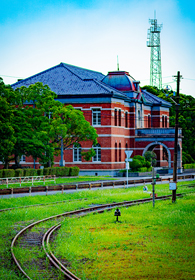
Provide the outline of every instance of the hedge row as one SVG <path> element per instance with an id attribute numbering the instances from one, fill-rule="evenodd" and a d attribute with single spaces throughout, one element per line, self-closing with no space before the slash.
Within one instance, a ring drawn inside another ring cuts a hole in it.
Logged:
<path id="1" fill-rule="evenodd" d="M 184 169 L 191 169 L 195 168 L 195 163 L 190 163 L 192 164 L 184 164 Z"/>
<path id="2" fill-rule="evenodd" d="M 55 167 L 40 169 L 30 169 L 32 168 L 24 169 L 0 169 L 0 178 L 18 177 L 35 176 L 52 175 L 56 175 L 57 177 L 66 176 L 78 176 L 79 174 L 79 167 L 75 166 L 73 167 Z"/>

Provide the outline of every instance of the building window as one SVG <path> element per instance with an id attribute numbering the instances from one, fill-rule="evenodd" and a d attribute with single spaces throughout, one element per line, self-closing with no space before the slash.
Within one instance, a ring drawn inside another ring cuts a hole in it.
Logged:
<path id="1" fill-rule="evenodd" d="M 167 116 L 165 116 L 165 127 L 167 127 Z"/>
<path id="2" fill-rule="evenodd" d="M 73 158 L 74 162 L 81 162 L 81 146 L 79 143 L 76 147 L 74 144 L 73 149 Z"/>
<path id="3" fill-rule="evenodd" d="M 115 126 L 117 126 L 117 109 L 115 109 Z"/>
<path id="4" fill-rule="evenodd" d="M 97 146 L 93 146 L 93 148 L 96 153 L 97 154 L 93 157 L 93 161 L 96 162 L 101 162 L 101 148 L 100 144 L 95 145 Z"/>
<path id="5" fill-rule="evenodd" d="M 51 119 L 53 115 L 53 113 L 51 112 L 46 112 L 45 115 L 48 119 Z"/>
<path id="6" fill-rule="evenodd" d="M 162 116 L 162 127 L 165 127 L 164 116 Z"/>
<path id="7" fill-rule="evenodd" d="M 20 162 L 26 162 L 26 156 L 24 155 L 22 155 L 20 159 Z"/>
<path id="8" fill-rule="evenodd" d="M 141 113 L 139 109 L 138 111 L 138 128 L 142 127 L 141 126 Z"/>
<path id="9" fill-rule="evenodd" d="M 125 126 L 127 129 L 128 125 L 128 112 L 125 112 Z"/>
<path id="10" fill-rule="evenodd" d="M 119 126 L 121 126 L 121 110 L 119 110 Z"/>
<path id="11" fill-rule="evenodd" d="M 121 162 L 121 143 L 119 143 L 119 162 Z"/>
<path id="12" fill-rule="evenodd" d="M 126 150 L 128 150 L 128 144 L 126 142 Z"/>
<path id="13" fill-rule="evenodd" d="M 117 143 L 115 143 L 115 162 L 117 162 Z"/>
<path id="14" fill-rule="evenodd" d="M 98 109 L 92 109 L 92 125 L 101 125 L 101 111 L 98 107 Z"/>
<path id="15" fill-rule="evenodd" d="M 151 117 L 152 116 L 148 115 L 148 128 L 151 128 Z"/>

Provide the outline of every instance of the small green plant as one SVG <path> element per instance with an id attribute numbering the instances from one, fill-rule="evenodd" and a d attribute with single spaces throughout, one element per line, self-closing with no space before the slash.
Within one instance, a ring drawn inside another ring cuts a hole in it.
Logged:
<path id="1" fill-rule="evenodd" d="M 3 169 L 3 177 L 5 178 L 9 177 L 7 178 L 11 177 L 14 177 L 15 175 L 15 170 L 13 169 Z"/>
<path id="2" fill-rule="evenodd" d="M 43 169 L 37 169 L 37 174 L 38 176 L 42 176 L 43 174 Z"/>
<path id="3" fill-rule="evenodd" d="M 184 164 L 184 169 L 191 169 L 195 168 L 195 163 L 190 163 L 192 164 Z"/>
<path id="4" fill-rule="evenodd" d="M 24 170 L 22 169 L 16 169 L 15 172 L 15 177 L 23 177 L 24 175 Z"/>
<path id="5" fill-rule="evenodd" d="M 79 174 L 79 167 L 75 166 L 73 167 L 71 167 L 70 170 L 70 176 L 78 176 Z"/>

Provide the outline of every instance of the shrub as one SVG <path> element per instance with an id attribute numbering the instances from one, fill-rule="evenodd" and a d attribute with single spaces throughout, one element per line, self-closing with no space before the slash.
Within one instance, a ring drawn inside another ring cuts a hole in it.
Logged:
<path id="1" fill-rule="evenodd" d="M 32 176 L 36 176 L 37 174 L 37 170 L 32 168 L 27 168 L 29 169 L 24 169 L 24 176 L 27 177 Z"/>
<path id="2" fill-rule="evenodd" d="M 50 174 L 48 175 L 56 175 L 57 171 L 57 167 L 51 167 L 50 170 Z"/>
<path id="3" fill-rule="evenodd" d="M 56 167 L 56 176 L 58 176 L 58 177 L 63 175 L 63 168 L 65 167 Z"/>
<path id="4" fill-rule="evenodd" d="M 50 175 L 50 169 L 52 168 L 48 167 L 46 168 L 44 168 L 43 171 L 43 175 Z"/>
<path id="5" fill-rule="evenodd" d="M 147 172 L 147 170 L 148 172 L 147 167 L 142 167 L 137 170 L 140 172 Z"/>
<path id="6" fill-rule="evenodd" d="M 80 168 L 79 170 L 79 167 L 75 166 L 74 167 L 70 167 L 70 176 L 78 176 L 79 172 Z"/>
<path id="7" fill-rule="evenodd" d="M 3 176 L 3 169 L 0 169 L 0 178 L 4 177 Z"/>
<path id="8" fill-rule="evenodd" d="M 15 172 L 15 177 L 23 177 L 24 175 L 24 169 L 16 169 Z"/>
<path id="9" fill-rule="evenodd" d="M 151 168 L 151 162 L 147 161 L 145 161 L 145 167 L 150 168 Z"/>
<path id="10" fill-rule="evenodd" d="M 138 169 L 142 167 L 142 163 L 137 159 L 134 159 L 134 157 L 132 162 L 130 162 L 130 167 L 133 171 L 137 171 Z"/>
<path id="11" fill-rule="evenodd" d="M 140 155 L 137 155 L 132 158 L 135 159 L 139 160 L 142 164 L 143 168 L 145 165 L 145 158 L 144 157 Z"/>
<path id="12" fill-rule="evenodd" d="M 69 176 L 70 172 L 70 167 L 61 167 L 62 171 L 60 172 L 62 172 L 62 176 L 66 176 L 65 177 Z"/>
<path id="13" fill-rule="evenodd" d="M 37 174 L 38 176 L 42 176 L 43 174 L 43 169 L 37 169 Z"/>
<path id="14" fill-rule="evenodd" d="M 192 164 L 184 164 L 184 169 L 191 169 L 195 168 L 195 163 L 190 163 Z"/>
<path id="15" fill-rule="evenodd" d="M 15 175 L 15 170 L 13 169 L 3 169 L 3 177 L 5 178 L 10 177 L 14 177 Z"/>

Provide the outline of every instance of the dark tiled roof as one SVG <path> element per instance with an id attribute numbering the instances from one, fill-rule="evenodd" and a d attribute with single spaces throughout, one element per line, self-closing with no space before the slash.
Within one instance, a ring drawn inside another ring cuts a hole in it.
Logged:
<path id="1" fill-rule="evenodd" d="M 155 105 L 159 105 L 163 106 L 162 105 L 167 107 L 171 107 L 172 106 L 171 103 L 168 102 L 156 96 L 151 93 L 146 91 L 147 90 L 142 90 L 142 92 L 144 96 L 146 102 L 151 103 Z"/>
<path id="2" fill-rule="evenodd" d="M 116 96 L 122 98 L 132 100 L 125 92 L 120 91 L 109 85 L 102 82 L 105 76 L 102 73 L 78 67 L 63 63 L 60 64 L 37 74 L 30 77 L 22 80 L 12 85 L 13 89 L 23 86 L 29 87 L 28 86 L 37 82 L 41 82 L 45 85 L 48 85 L 52 91 L 54 91 L 58 96 L 63 95 L 68 95 L 105 94 L 112 93 Z M 148 103 L 156 105 L 163 105 L 167 107 L 171 107 L 171 104 L 159 98 L 144 90 L 143 89 L 144 100 Z"/>
<path id="3" fill-rule="evenodd" d="M 41 82 L 45 85 L 47 84 L 53 92 L 54 91 L 57 95 L 64 95 L 69 94 L 67 95 L 84 94 L 105 94 L 113 91 L 117 92 L 116 90 L 102 83 L 101 81 L 105 76 L 101 73 L 73 66 L 63 63 L 35 75 L 28 78 L 20 81 L 11 86 L 15 89 L 22 86 L 28 86 L 37 82 Z"/>

